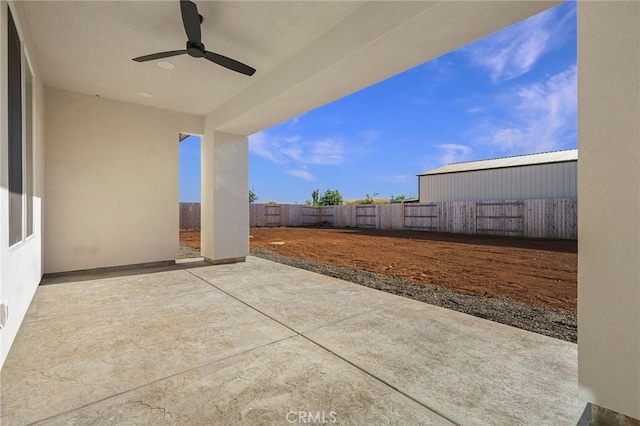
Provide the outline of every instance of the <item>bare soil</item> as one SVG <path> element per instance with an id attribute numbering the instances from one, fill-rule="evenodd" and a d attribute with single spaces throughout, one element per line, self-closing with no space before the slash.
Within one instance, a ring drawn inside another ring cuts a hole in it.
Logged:
<path id="1" fill-rule="evenodd" d="M 321 273 L 403 296 L 467 313 L 543 334 L 576 342 L 577 271 L 577 241 L 530 239 L 507 237 L 449 234 L 426 232 L 370 230 L 347 228 L 251 228 L 251 249 L 253 255 Z M 199 251 L 200 235 L 197 231 L 181 231 L 181 243 Z"/>
<path id="2" fill-rule="evenodd" d="M 180 230 L 180 245 L 188 247 L 200 253 L 200 230 L 193 230 Z"/>

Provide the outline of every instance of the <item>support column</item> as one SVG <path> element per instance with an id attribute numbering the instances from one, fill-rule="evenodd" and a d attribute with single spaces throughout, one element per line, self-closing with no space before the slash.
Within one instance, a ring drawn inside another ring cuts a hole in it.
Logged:
<path id="1" fill-rule="evenodd" d="M 578 204 L 579 212 L 578 286 L 578 349 L 580 394 L 582 398 L 599 406 L 636 419 L 640 418 L 640 3 L 634 1 L 620 2 L 578 2 L 578 77 L 579 139 Z"/>
<path id="2" fill-rule="evenodd" d="M 214 131 L 207 128 L 201 140 L 201 172 L 202 176 L 201 197 L 201 253 L 206 260 L 214 264 L 242 262 L 249 253 L 249 211 L 248 188 L 248 137 Z"/>

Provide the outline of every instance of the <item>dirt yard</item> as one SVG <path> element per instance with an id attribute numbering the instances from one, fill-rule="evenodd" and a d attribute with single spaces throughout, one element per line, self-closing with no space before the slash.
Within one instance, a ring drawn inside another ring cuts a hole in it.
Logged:
<path id="1" fill-rule="evenodd" d="M 251 228 L 251 249 L 264 249 L 286 256 L 311 260 L 333 265 L 359 269 L 409 281 L 418 285 L 425 284 L 464 294 L 492 297 L 502 297 L 524 303 L 575 313 L 577 294 L 577 241 L 540 240 L 509 237 L 475 236 L 423 232 L 320 228 Z M 199 231 L 181 231 L 181 243 L 199 250 Z"/>
<path id="2" fill-rule="evenodd" d="M 191 248 L 199 252 L 200 250 L 200 230 L 180 230 L 180 244 Z"/>

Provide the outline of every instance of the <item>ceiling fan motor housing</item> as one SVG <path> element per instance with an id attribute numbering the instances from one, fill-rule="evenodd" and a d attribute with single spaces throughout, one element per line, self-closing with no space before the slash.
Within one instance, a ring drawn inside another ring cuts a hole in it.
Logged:
<path id="1" fill-rule="evenodd" d="M 198 58 L 204 57 L 205 53 L 205 47 L 203 43 L 196 43 L 191 41 L 187 41 L 186 44 L 186 49 L 188 54 L 193 57 Z"/>

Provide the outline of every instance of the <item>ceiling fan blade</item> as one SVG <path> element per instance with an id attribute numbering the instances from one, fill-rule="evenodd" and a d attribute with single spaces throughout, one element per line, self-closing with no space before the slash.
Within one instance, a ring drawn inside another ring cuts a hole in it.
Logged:
<path id="1" fill-rule="evenodd" d="M 190 41 L 197 44 L 201 43 L 201 23 L 196 4 L 188 0 L 180 0 L 180 4 L 183 23 L 189 42 Z"/>
<path id="2" fill-rule="evenodd" d="M 212 52 L 206 51 L 204 57 L 210 61 L 234 71 L 250 76 L 252 76 L 256 71 L 255 69 L 247 65 L 222 55 L 217 54 Z"/>
<path id="3" fill-rule="evenodd" d="M 143 56 L 131 59 L 138 62 L 143 62 L 161 59 L 180 55 L 188 53 L 184 49 L 182 50 L 177 50 L 158 53 Z"/>

